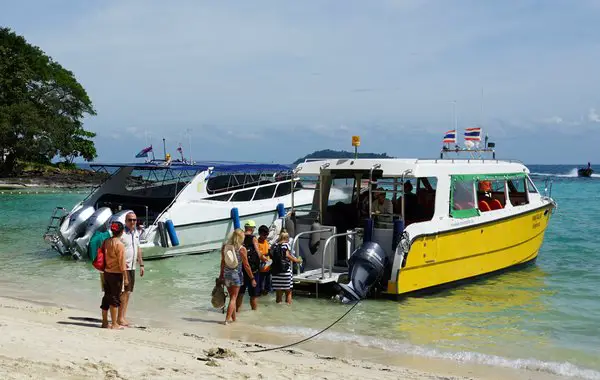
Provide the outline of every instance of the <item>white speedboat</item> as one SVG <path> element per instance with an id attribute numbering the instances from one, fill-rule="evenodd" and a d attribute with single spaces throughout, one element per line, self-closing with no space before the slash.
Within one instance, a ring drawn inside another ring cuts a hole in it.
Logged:
<path id="1" fill-rule="evenodd" d="M 291 167 L 285 165 L 230 162 L 200 162 L 191 164 L 181 163 L 148 162 L 127 164 L 92 164 L 92 169 L 109 173 L 108 179 L 87 197 L 70 210 L 60 207 L 55 209 L 44 238 L 60 255 L 70 255 L 75 258 L 88 257 L 88 243 L 95 232 L 106 230 L 106 226 L 115 219 L 123 222 L 128 211 L 134 211 L 143 222 L 144 227 L 141 238 L 145 259 L 209 252 L 218 249 L 228 234 L 247 219 L 252 219 L 259 225 L 272 225 L 275 220 L 283 216 L 293 203 L 297 209 L 310 208 L 315 193 L 314 186 L 297 180 L 292 181 L 293 173 Z M 347 198 L 346 194 L 341 189 L 334 189 L 333 200 Z"/>

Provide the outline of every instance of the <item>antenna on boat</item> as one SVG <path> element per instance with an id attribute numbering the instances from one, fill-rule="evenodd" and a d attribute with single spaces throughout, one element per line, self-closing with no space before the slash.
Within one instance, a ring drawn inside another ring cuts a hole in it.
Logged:
<path id="1" fill-rule="evenodd" d="M 479 121 L 480 127 L 483 127 L 483 86 L 481 89 L 480 110 L 480 123 Z"/>
<path id="2" fill-rule="evenodd" d="M 167 158 L 166 159 L 167 155 L 166 157 L 166 143 L 165 138 L 161 139 L 163 140 L 163 147 L 164 155 L 163 155 L 165 162 Z"/>
<path id="3" fill-rule="evenodd" d="M 192 148 L 191 135 L 191 131 L 193 131 L 189 128 L 185 130 L 188 135 L 188 142 L 189 148 L 190 164 L 194 163 L 193 162 L 192 155 Z"/>
<path id="4" fill-rule="evenodd" d="M 453 114 L 454 124 L 454 128 L 457 132 L 457 119 L 456 102 L 457 104 L 456 100 L 453 100 Z"/>

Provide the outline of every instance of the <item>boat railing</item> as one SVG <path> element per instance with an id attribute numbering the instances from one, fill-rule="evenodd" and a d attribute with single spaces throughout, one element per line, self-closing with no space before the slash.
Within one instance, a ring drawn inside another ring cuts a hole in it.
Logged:
<path id="1" fill-rule="evenodd" d="M 321 270 L 321 279 L 325 279 L 325 259 L 327 255 L 328 251 L 329 244 L 335 239 L 342 236 L 352 236 L 357 234 L 357 231 L 350 231 L 348 232 L 335 234 L 329 237 L 325 242 L 323 250 Z M 328 270 L 329 278 L 333 277 L 332 276 L 333 264 L 333 257 L 330 257 Z"/>
<path id="2" fill-rule="evenodd" d="M 292 246 L 292 255 L 296 257 L 296 253 L 298 250 L 300 238 L 301 236 L 313 234 L 318 233 L 330 232 L 334 230 L 333 229 L 332 227 L 326 227 L 321 229 L 315 230 L 306 231 L 298 233 L 294 238 L 294 240 Z M 297 274 L 300 274 L 300 267 L 298 266 Z"/>
<path id="3" fill-rule="evenodd" d="M 475 163 L 486 163 L 484 162 L 493 163 L 516 163 L 520 164 L 525 165 L 523 161 L 516 159 L 497 159 L 475 158 L 428 158 L 426 159 L 417 159 L 414 163 L 443 163 L 447 162 L 458 163 L 468 163 L 466 164 Z"/>

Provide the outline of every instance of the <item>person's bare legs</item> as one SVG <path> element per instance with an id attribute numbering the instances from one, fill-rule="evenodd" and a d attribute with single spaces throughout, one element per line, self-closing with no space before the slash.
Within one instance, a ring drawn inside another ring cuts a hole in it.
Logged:
<path id="1" fill-rule="evenodd" d="M 128 303 L 130 296 L 130 292 L 125 291 L 121 293 L 120 299 L 121 305 L 119 308 L 118 315 L 118 321 L 119 325 L 124 326 L 128 326 L 129 324 L 126 319 L 126 315 L 128 304 Z"/>
<path id="2" fill-rule="evenodd" d="M 257 298 L 259 297 L 250 297 L 250 303 L 252 310 L 257 310 Z"/>
<path id="3" fill-rule="evenodd" d="M 240 287 L 238 287 L 238 294 L 236 302 L 236 311 L 239 312 L 240 312 L 243 302 L 244 293 L 240 292 L 239 291 Z"/>
<path id="4" fill-rule="evenodd" d="M 101 327 L 103 328 L 107 328 L 109 327 L 108 316 L 108 310 L 102 310 L 102 323 Z"/>
<path id="5" fill-rule="evenodd" d="M 231 322 L 236 320 L 237 299 L 240 287 L 238 286 L 229 286 L 227 288 L 229 295 L 230 299 L 229 304 L 227 310 L 225 323 Z"/>
<path id="6" fill-rule="evenodd" d="M 276 303 L 278 303 L 278 304 L 282 302 L 283 291 L 281 290 L 276 290 Z"/>
<path id="7" fill-rule="evenodd" d="M 113 329 L 118 329 L 121 327 L 118 322 L 117 316 L 118 312 L 118 308 L 114 306 L 111 305 L 110 308 L 111 319 L 112 325 L 110 328 Z"/>
<path id="8" fill-rule="evenodd" d="M 290 289 L 286 290 L 285 289 L 286 298 L 286 302 L 289 306 L 292 302 L 292 290 Z"/>

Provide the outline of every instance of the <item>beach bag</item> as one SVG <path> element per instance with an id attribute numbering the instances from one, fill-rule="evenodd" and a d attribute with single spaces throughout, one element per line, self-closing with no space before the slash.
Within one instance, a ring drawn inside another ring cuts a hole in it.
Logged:
<path id="1" fill-rule="evenodd" d="M 224 289 L 223 282 L 219 277 L 215 281 L 215 285 L 211 293 L 211 303 L 213 307 L 219 309 L 224 308 L 225 304 L 226 297 Z"/>
<path id="2" fill-rule="evenodd" d="M 235 248 L 233 245 L 224 245 L 224 262 L 226 267 L 230 269 L 237 269 L 238 265 L 238 260 Z"/>
<path id="3" fill-rule="evenodd" d="M 272 259 L 271 270 L 272 273 L 275 274 L 285 273 L 289 271 L 290 265 L 289 261 L 286 254 L 288 248 L 278 243 L 272 246 L 270 250 L 270 255 Z"/>
<path id="4" fill-rule="evenodd" d="M 104 242 L 97 250 L 96 258 L 93 261 L 93 266 L 98 270 L 103 272 L 105 269 L 105 253 Z"/>

